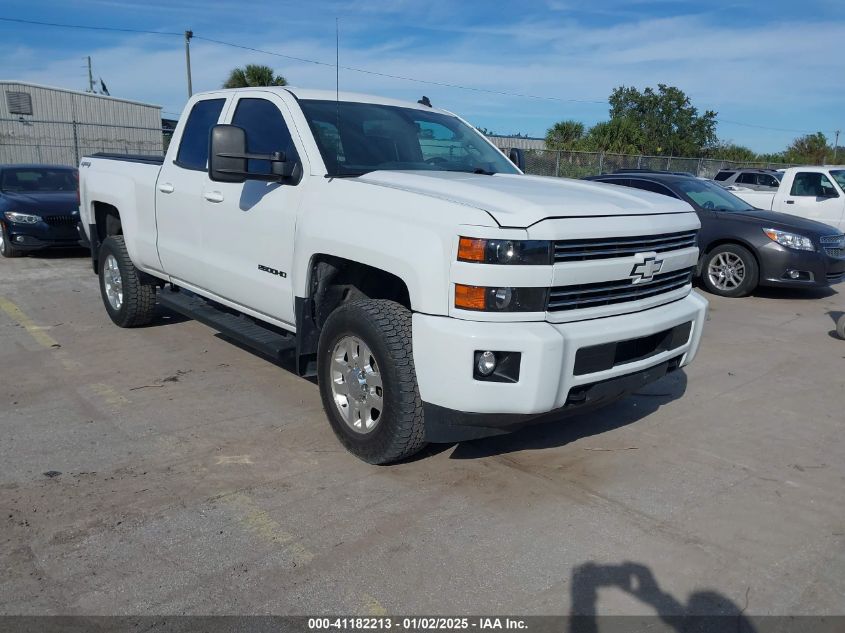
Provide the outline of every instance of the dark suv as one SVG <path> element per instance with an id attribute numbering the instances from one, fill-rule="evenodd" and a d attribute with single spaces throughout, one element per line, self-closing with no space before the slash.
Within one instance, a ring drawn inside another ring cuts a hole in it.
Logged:
<path id="1" fill-rule="evenodd" d="M 845 275 L 845 236 L 829 225 L 791 215 L 756 209 L 713 182 L 698 178 L 658 172 L 619 172 L 585 178 L 589 180 L 630 187 L 684 200 L 696 210 L 702 225 L 698 240 L 700 254 L 698 273 L 705 288 L 712 293 L 729 297 L 746 296 L 759 285 L 801 287 L 825 286 L 841 281 Z"/>

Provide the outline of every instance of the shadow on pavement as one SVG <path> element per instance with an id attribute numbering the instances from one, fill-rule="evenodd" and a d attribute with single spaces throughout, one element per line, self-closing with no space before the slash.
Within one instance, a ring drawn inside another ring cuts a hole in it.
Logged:
<path id="1" fill-rule="evenodd" d="M 526 450 L 535 450 L 562 446 L 582 438 L 599 434 L 634 423 L 650 415 L 666 404 L 684 395 L 688 379 L 683 369 L 668 375 L 659 380 L 644 387 L 635 393 L 616 402 L 588 413 L 551 417 L 513 433 L 465 442 L 458 444 L 450 457 L 454 459 L 474 459 Z M 446 448 L 450 445 L 434 445 Z"/>
<path id="2" fill-rule="evenodd" d="M 694 592 L 685 603 L 661 589 L 651 570 L 647 566 L 640 563 L 626 561 L 620 564 L 605 565 L 589 562 L 575 568 L 572 573 L 570 633 L 593 633 L 599 631 L 598 589 L 613 588 L 621 590 L 653 609 L 665 627 L 656 627 L 660 630 L 711 633 L 729 631 L 737 633 L 755 633 L 755 628 L 744 613 L 748 605 L 741 607 L 717 591 L 708 589 Z M 631 616 L 624 618 L 624 626 L 632 626 L 634 620 L 641 620 L 644 625 L 655 616 L 645 616 L 638 618 Z"/>

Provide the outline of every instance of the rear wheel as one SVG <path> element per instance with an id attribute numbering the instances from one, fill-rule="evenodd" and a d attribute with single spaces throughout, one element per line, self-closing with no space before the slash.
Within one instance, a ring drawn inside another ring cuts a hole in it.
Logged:
<path id="1" fill-rule="evenodd" d="M 19 257 L 23 255 L 23 252 L 13 246 L 7 231 L 4 225 L 0 224 L 0 255 L 7 258 Z"/>
<path id="2" fill-rule="evenodd" d="M 321 332 L 318 353 L 318 378 L 323 405 L 333 430 L 340 441 L 349 451 L 364 461 L 373 464 L 384 464 L 396 461 L 416 453 L 425 445 L 422 406 L 418 390 L 413 360 L 411 340 L 411 314 L 408 309 L 392 301 L 362 299 L 343 304 L 329 315 Z"/>
<path id="3" fill-rule="evenodd" d="M 749 250 L 739 244 L 724 244 L 715 248 L 705 255 L 701 271 L 702 282 L 708 291 L 714 294 L 727 297 L 743 297 L 751 293 L 758 285 L 759 269 L 756 259 Z"/>
<path id="4" fill-rule="evenodd" d="M 100 267 L 99 276 L 101 293 L 104 305 L 112 321 L 120 327 L 135 327 L 148 324 L 154 316 L 156 300 L 156 286 L 142 282 L 139 272 L 131 261 L 122 236 L 111 236 L 105 239 L 100 249 L 99 262 Z"/>

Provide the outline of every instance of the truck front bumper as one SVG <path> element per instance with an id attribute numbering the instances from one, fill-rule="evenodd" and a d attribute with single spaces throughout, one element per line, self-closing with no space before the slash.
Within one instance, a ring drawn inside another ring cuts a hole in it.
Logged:
<path id="1" fill-rule="evenodd" d="M 573 412 L 607 403 L 690 362 L 697 352 L 708 302 L 695 291 L 683 299 L 641 312 L 579 322 L 557 324 L 542 322 L 501 323 L 471 321 L 414 313 L 413 318 L 413 344 L 416 373 L 425 412 L 427 440 L 435 442 L 458 441 L 507 432 L 552 412 Z M 497 381 L 481 378 L 474 372 L 476 353 L 487 351 L 518 353 L 519 371 L 516 381 Z"/>

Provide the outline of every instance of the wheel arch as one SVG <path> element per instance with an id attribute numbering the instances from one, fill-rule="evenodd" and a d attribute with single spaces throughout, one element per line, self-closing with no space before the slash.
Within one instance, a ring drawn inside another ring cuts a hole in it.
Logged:
<path id="1" fill-rule="evenodd" d="M 701 249 L 696 269 L 696 276 L 699 277 L 701 276 L 703 264 L 707 256 L 711 252 L 720 246 L 727 245 L 736 245 L 741 246 L 750 252 L 756 263 L 759 270 L 762 270 L 760 259 L 755 247 L 747 241 L 737 237 L 726 237 L 714 240 L 707 245 L 706 248 Z"/>

